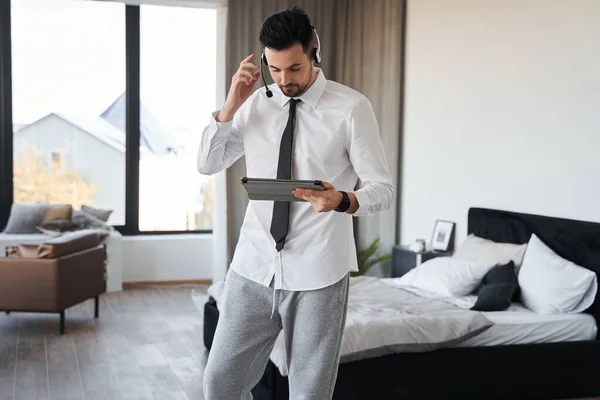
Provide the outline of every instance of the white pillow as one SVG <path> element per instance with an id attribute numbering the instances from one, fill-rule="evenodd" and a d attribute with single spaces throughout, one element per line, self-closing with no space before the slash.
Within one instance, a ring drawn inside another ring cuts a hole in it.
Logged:
<path id="1" fill-rule="evenodd" d="M 416 288 L 435 294 L 446 296 L 465 296 L 470 294 L 478 287 L 486 273 L 497 264 L 492 262 L 473 260 L 460 259 L 452 257 L 437 257 L 421 264 L 404 275 L 398 281 L 399 284 Z"/>
<path id="2" fill-rule="evenodd" d="M 597 290 L 597 278 L 595 273 L 559 256 L 536 236 L 532 235 L 527 248 L 518 278 L 521 291 L 521 301 L 529 309 L 539 314 L 578 313 L 588 308 L 594 301 Z"/>
<path id="3" fill-rule="evenodd" d="M 459 247 L 453 256 L 457 258 L 494 262 L 500 265 L 506 264 L 510 261 L 514 261 L 515 271 L 518 274 L 525 252 L 527 244 L 523 244 L 501 243 L 479 237 L 471 233 Z"/>

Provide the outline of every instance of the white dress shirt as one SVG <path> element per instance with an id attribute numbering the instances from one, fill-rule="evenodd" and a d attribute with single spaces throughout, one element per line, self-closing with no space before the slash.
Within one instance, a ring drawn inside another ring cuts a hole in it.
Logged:
<path id="1" fill-rule="evenodd" d="M 365 96 L 350 88 L 335 82 L 326 80 L 322 71 L 316 67 L 317 79 L 301 97 L 296 112 L 296 127 L 293 140 L 292 179 L 319 180 L 331 183 L 336 189 L 354 193 L 359 203 L 358 211 L 353 215 L 360 216 L 389 209 L 394 202 L 395 194 L 378 127 L 370 102 Z M 244 277 L 269 287 L 275 277 L 274 288 L 289 290 L 312 290 L 328 286 L 340 280 L 350 271 L 357 271 L 357 256 L 353 233 L 352 215 L 335 211 L 319 213 L 307 202 L 291 202 L 290 222 L 284 248 L 278 254 L 270 230 L 274 202 L 249 200 L 235 253 L 230 268 Z M 199 173 L 211 175 L 229 167 L 245 154 L 247 176 L 254 178 L 276 178 L 280 143 L 288 118 L 289 100 L 276 85 L 272 83 L 273 98 L 268 98 L 263 87 L 254 92 L 236 113 L 232 121 L 222 123 L 215 120 L 219 111 L 214 112 L 202 135 L 197 161 Z M 359 177 L 363 186 L 354 192 Z"/>

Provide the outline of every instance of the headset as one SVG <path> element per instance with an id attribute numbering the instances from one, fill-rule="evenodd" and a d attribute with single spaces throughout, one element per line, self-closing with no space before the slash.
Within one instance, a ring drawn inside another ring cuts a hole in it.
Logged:
<path id="1" fill-rule="evenodd" d="M 267 97 L 271 98 L 273 95 L 272 91 L 268 88 L 263 71 L 263 64 L 269 66 L 265 55 L 264 50 L 261 56 L 261 74 L 263 79 L 263 83 L 265 88 Z M 317 47 L 313 51 L 313 58 L 317 64 L 321 62 L 320 48 L 321 49 L 319 37 L 316 30 L 314 26 L 310 26 L 313 30 L 317 43 Z"/>

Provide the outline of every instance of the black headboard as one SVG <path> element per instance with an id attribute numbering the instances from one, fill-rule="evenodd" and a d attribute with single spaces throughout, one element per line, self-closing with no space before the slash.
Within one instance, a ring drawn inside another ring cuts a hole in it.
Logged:
<path id="1" fill-rule="evenodd" d="M 470 208 L 468 216 L 468 233 L 498 242 L 521 244 L 529 242 L 530 235 L 534 233 L 560 256 L 588 269 L 594 271 L 600 278 L 600 223 L 582 221 L 545 216 L 482 208 Z M 600 294 L 597 294 L 594 304 L 586 311 L 594 316 L 600 328 Z"/>

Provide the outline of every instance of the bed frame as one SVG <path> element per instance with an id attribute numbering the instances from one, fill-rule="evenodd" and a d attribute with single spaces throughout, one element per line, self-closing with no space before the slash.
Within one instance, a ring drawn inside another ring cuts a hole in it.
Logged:
<path id="1" fill-rule="evenodd" d="M 452 398 L 463 399 L 563 399 L 600 396 L 600 336 L 596 340 L 553 343 L 452 348 L 422 353 L 401 353 L 340 364 L 334 394 L 335 400 Z M 468 215 L 468 233 L 499 242 L 522 244 L 534 233 L 561 256 L 589 269 L 600 275 L 600 223 L 596 223 L 481 208 L 470 208 Z M 281 400 L 289 398 L 287 377 L 283 377 L 270 360 L 261 379 L 253 391 L 254 400 Z M 206 347 L 210 350 L 218 318 L 218 312 L 215 301 L 211 297 L 205 306 L 204 338 Z M 600 295 L 597 295 L 593 305 L 586 312 L 593 316 L 600 328 Z"/>

